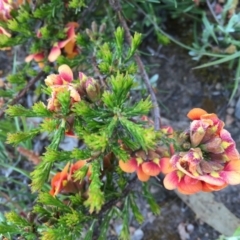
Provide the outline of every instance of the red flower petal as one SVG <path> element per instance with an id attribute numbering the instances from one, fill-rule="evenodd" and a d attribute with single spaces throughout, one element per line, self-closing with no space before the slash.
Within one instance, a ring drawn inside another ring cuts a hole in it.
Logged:
<path id="1" fill-rule="evenodd" d="M 57 173 L 52 179 L 51 182 L 52 189 L 50 190 L 50 194 L 55 196 L 56 195 L 64 188 L 64 182 L 66 183 L 68 176 L 68 171 L 70 163 L 67 163 L 67 164 L 62 171 L 62 172 Z"/>
<path id="2" fill-rule="evenodd" d="M 191 119 L 192 120 L 199 120 L 202 115 L 206 114 L 208 113 L 204 110 L 200 108 L 194 108 L 188 112 L 187 117 Z"/>
<path id="3" fill-rule="evenodd" d="M 143 182 L 145 182 L 149 180 L 150 177 L 151 176 L 143 172 L 142 168 L 142 164 L 138 166 L 137 173 L 138 179 Z"/>
<path id="4" fill-rule="evenodd" d="M 207 192 L 218 191 L 226 187 L 228 184 L 224 184 L 220 186 L 218 186 L 210 184 L 203 182 L 202 183 L 202 191 Z"/>
<path id="5" fill-rule="evenodd" d="M 218 186 L 221 186 L 226 183 L 225 182 L 220 176 L 218 177 L 213 177 L 210 175 L 205 175 L 197 177 L 197 179 L 201 180 L 207 183 Z"/>
<path id="6" fill-rule="evenodd" d="M 160 174 L 161 170 L 160 164 L 156 164 L 155 162 L 151 161 L 147 162 L 142 163 L 142 169 L 145 174 L 152 176 L 156 176 Z"/>
<path id="7" fill-rule="evenodd" d="M 202 185 L 201 181 L 197 180 L 198 179 L 193 179 L 185 175 L 179 183 L 178 186 L 178 191 L 184 194 L 192 194 L 196 193 L 200 191 L 202 191 Z"/>
<path id="8" fill-rule="evenodd" d="M 50 62 L 54 62 L 61 54 L 61 51 L 59 47 L 58 46 L 54 46 L 54 48 L 53 46 L 48 57 L 48 59 Z"/>
<path id="9" fill-rule="evenodd" d="M 34 54 L 34 60 L 37 62 L 43 61 L 44 59 L 44 54 L 42 53 L 38 53 Z"/>
<path id="10" fill-rule="evenodd" d="M 58 70 L 60 77 L 64 80 L 68 82 L 71 82 L 73 79 L 73 73 L 69 66 L 65 64 L 64 64 L 60 66 L 59 66 Z"/>
<path id="11" fill-rule="evenodd" d="M 123 171 L 128 173 L 132 173 L 137 170 L 138 166 L 137 162 L 135 158 L 131 158 L 131 159 L 126 162 L 125 162 L 122 160 L 119 161 L 119 166 L 122 170 Z"/>
<path id="12" fill-rule="evenodd" d="M 34 56 L 34 54 L 32 54 L 28 55 L 25 59 L 25 62 L 29 62 L 33 60 Z"/>
<path id="13" fill-rule="evenodd" d="M 223 129 L 222 131 L 221 129 L 220 136 L 222 140 L 223 140 L 222 145 L 229 160 L 239 160 L 240 158 L 238 151 L 237 151 L 235 142 L 232 138 L 230 133 L 227 130 Z"/>
<path id="14" fill-rule="evenodd" d="M 229 184 L 233 185 L 240 184 L 240 160 L 236 161 L 231 161 L 225 166 L 224 170 L 220 172 L 220 174 L 221 178 L 227 182 Z"/>
<path id="15" fill-rule="evenodd" d="M 175 187 L 176 189 L 178 185 L 180 180 L 178 174 L 177 176 L 177 171 L 175 171 L 168 173 L 165 177 L 163 183 L 166 189 L 171 190 L 175 189 Z"/>
<path id="16" fill-rule="evenodd" d="M 174 167 L 172 166 L 170 162 L 170 158 L 164 157 L 166 158 L 161 158 L 160 160 L 161 170 L 163 174 L 166 174 L 171 172 L 174 171 Z"/>

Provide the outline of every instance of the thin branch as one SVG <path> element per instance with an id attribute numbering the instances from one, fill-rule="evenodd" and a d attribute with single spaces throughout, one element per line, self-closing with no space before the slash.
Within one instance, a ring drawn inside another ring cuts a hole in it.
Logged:
<path id="1" fill-rule="evenodd" d="M 137 54 L 134 55 L 134 56 L 142 77 L 149 93 L 151 97 L 151 99 L 153 106 L 154 124 L 155 130 L 159 130 L 160 128 L 160 108 L 159 108 L 156 96 L 150 83 L 150 81 L 145 69 L 144 65 L 139 55 Z M 109 2 L 114 11 L 117 13 L 120 23 L 125 31 L 128 44 L 131 45 L 132 39 L 132 37 L 128 26 L 126 22 L 121 13 L 121 8 L 120 1 L 118 0 L 109 0 Z"/>
<path id="2" fill-rule="evenodd" d="M 93 68 L 97 78 L 99 79 L 102 87 L 106 87 L 106 85 L 105 80 L 103 76 L 100 72 L 97 66 L 97 64 L 96 57 L 94 56 L 92 56 L 91 60 Z"/>
<path id="3" fill-rule="evenodd" d="M 121 196 L 117 198 L 111 200 L 105 204 L 103 206 L 101 210 L 98 214 L 95 215 L 98 216 L 102 216 L 102 214 L 103 214 L 112 207 L 116 205 L 120 200 L 124 198 L 132 191 L 133 191 L 133 186 L 135 185 L 137 178 L 137 176 L 133 176 L 135 177 L 129 181 L 128 180 L 128 184 L 127 186 L 122 192 Z"/>
<path id="4" fill-rule="evenodd" d="M 86 8 L 84 10 L 81 14 L 81 18 L 78 20 L 78 24 L 81 25 L 84 20 L 86 20 L 86 15 L 90 12 L 92 12 L 94 7 L 96 4 L 98 0 L 92 0 L 89 6 Z"/>
<path id="5" fill-rule="evenodd" d="M 8 105 L 13 105 L 17 103 L 27 92 L 28 90 L 29 92 L 30 87 L 34 85 L 38 80 L 40 80 L 41 77 L 44 76 L 45 73 L 42 71 L 38 73 L 37 76 L 30 80 L 28 83 L 18 94 Z M 6 108 L 0 113 L 0 118 L 2 118 L 4 116 Z"/>

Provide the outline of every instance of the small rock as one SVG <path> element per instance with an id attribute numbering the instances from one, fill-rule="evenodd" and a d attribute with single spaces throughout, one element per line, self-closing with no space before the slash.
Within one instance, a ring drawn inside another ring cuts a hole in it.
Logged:
<path id="1" fill-rule="evenodd" d="M 225 120 L 225 124 L 227 127 L 231 125 L 235 120 L 235 118 L 228 114 L 227 113 Z"/>
<path id="2" fill-rule="evenodd" d="M 236 105 L 235 112 L 235 117 L 239 119 L 240 119 L 240 98 L 239 98 Z"/>
<path id="3" fill-rule="evenodd" d="M 216 89 L 218 90 L 222 89 L 222 87 L 221 83 L 217 83 L 215 86 Z"/>
<path id="4" fill-rule="evenodd" d="M 114 228 L 117 234 L 118 235 L 119 235 L 123 227 L 123 225 L 121 224 L 119 225 L 114 225 Z"/>
<path id="5" fill-rule="evenodd" d="M 60 143 L 59 147 L 65 151 L 70 151 L 77 147 L 78 145 L 78 139 L 76 138 L 69 137 L 65 136 L 64 140 Z"/>
<path id="6" fill-rule="evenodd" d="M 234 113 L 234 108 L 233 107 L 229 107 L 228 109 L 227 107 L 227 112 L 230 116 L 231 115 Z"/>
<path id="7" fill-rule="evenodd" d="M 131 238 L 131 240 L 141 240 L 143 238 L 144 234 L 142 230 L 141 229 L 137 229 L 134 233 Z"/>
<path id="8" fill-rule="evenodd" d="M 159 187 L 152 186 L 150 189 L 150 192 L 153 194 L 157 193 L 158 191 L 159 193 Z"/>
<path id="9" fill-rule="evenodd" d="M 193 232 L 194 228 L 194 225 L 192 224 L 187 224 L 186 229 L 189 233 Z"/>
<path id="10" fill-rule="evenodd" d="M 186 240 L 190 239 L 190 235 L 189 234 L 186 230 L 185 225 L 184 223 L 181 223 L 179 224 L 177 230 L 178 228 L 179 237 L 180 235 L 181 240 Z"/>
<path id="11" fill-rule="evenodd" d="M 133 235 L 136 230 L 136 228 L 132 226 L 130 226 L 129 229 L 130 234 Z"/>
<path id="12" fill-rule="evenodd" d="M 155 217 L 152 212 L 148 212 L 147 217 L 147 221 L 150 223 L 154 223 L 152 222 L 156 219 L 156 215 Z"/>
<path id="13" fill-rule="evenodd" d="M 236 103 L 236 100 L 234 99 L 232 99 L 229 103 L 228 105 L 231 107 L 235 107 Z"/>

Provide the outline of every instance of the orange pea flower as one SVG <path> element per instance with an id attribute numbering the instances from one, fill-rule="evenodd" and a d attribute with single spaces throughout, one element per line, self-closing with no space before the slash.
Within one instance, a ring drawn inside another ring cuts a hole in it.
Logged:
<path id="1" fill-rule="evenodd" d="M 64 190 L 64 189 L 67 185 L 68 181 L 68 172 L 70 163 L 68 163 L 61 172 L 56 173 L 56 175 L 52 178 L 51 183 L 51 187 L 50 194 L 54 196 L 58 194 L 59 193 Z"/>
<path id="2" fill-rule="evenodd" d="M 206 192 L 219 190 L 225 187 L 229 184 L 233 185 L 240 183 L 240 161 L 239 154 L 236 148 L 236 145 L 229 132 L 223 128 L 224 124 L 217 116 L 216 114 L 209 114 L 205 111 L 201 109 L 195 108 L 188 113 L 188 117 L 193 120 L 190 124 L 189 132 L 184 134 L 186 135 L 185 139 L 189 138 L 189 149 L 187 150 L 178 152 L 171 157 L 170 164 L 173 168 L 173 170 L 167 174 L 164 180 L 164 185 L 168 190 L 176 189 L 185 194 L 192 194 L 201 191 L 206 191 Z"/>
<path id="3" fill-rule="evenodd" d="M 73 75 L 72 71 L 69 66 L 65 65 L 61 65 L 58 69 L 59 74 L 52 74 L 48 76 L 45 80 L 46 85 L 50 87 L 52 91 L 52 93 L 51 98 L 48 100 L 48 104 L 47 108 L 52 111 L 56 111 L 60 109 L 60 105 L 58 101 L 57 96 L 60 92 L 67 90 L 71 93 L 70 94 L 72 105 L 74 102 L 78 102 L 82 99 L 81 98 L 78 92 L 73 84 L 70 83 L 73 81 Z"/>
<path id="4" fill-rule="evenodd" d="M 80 160 L 75 163 L 70 165 L 68 162 L 62 171 L 55 174 L 51 181 L 51 189 L 49 193 L 54 196 L 55 196 L 60 193 L 74 193 L 78 192 L 82 190 L 86 182 L 85 181 L 77 182 L 75 181 L 73 176 L 75 172 L 79 169 L 80 169 L 86 164 L 86 160 Z M 87 173 L 87 177 L 90 177 L 91 173 L 91 170 L 90 166 Z"/>
<path id="5" fill-rule="evenodd" d="M 119 166 L 121 170 L 127 173 L 131 173 L 136 172 L 139 180 L 145 182 L 149 180 L 150 178 L 159 175 L 162 171 L 162 173 L 166 174 L 170 172 L 174 169 L 170 163 L 170 156 L 173 156 L 174 150 L 172 143 L 169 147 L 163 146 L 159 146 L 154 150 L 149 150 L 146 152 L 140 150 L 132 154 L 131 158 L 125 162 L 123 160 L 119 160 Z M 173 137 L 173 129 L 169 126 L 165 126 L 161 128 L 162 133 L 169 137 Z M 151 125 L 154 123 L 146 116 L 142 116 L 141 120 L 146 121 Z"/>
<path id="6" fill-rule="evenodd" d="M 43 68 L 44 67 L 44 63 L 43 63 L 45 56 L 44 58 L 44 53 L 42 52 L 37 53 L 28 55 L 25 59 L 25 62 L 29 62 L 33 60 L 35 60 L 38 64 L 40 68 Z"/>
<path id="7" fill-rule="evenodd" d="M 76 39 L 75 28 L 79 27 L 78 23 L 74 22 L 69 22 L 71 23 L 68 23 L 66 28 L 67 38 L 54 44 L 52 48 L 48 57 L 48 59 L 50 62 L 54 62 L 61 54 L 62 47 L 67 55 L 67 57 L 72 58 L 78 54 L 78 51 L 76 45 Z"/>
<path id="8" fill-rule="evenodd" d="M 143 172 L 142 166 L 143 160 L 139 158 L 138 159 L 134 158 L 132 158 L 125 162 L 122 160 L 119 161 L 119 166 L 121 169 L 123 171 L 127 173 L 132 173 L 136 171 L 138 178 L 140 181 L 145 182 L 149 180 L 150 176 L 150 175 Z"/>

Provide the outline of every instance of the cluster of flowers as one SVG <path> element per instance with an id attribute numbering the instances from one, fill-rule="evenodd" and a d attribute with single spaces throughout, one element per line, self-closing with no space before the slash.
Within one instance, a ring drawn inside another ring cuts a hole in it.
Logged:
<path id="1" fill-rule="evenodd" d="M 124 172 L 131 173 L 136 172 L 139 180 L 144 182 L 150 180 L 148 179 L 152 176 L 156 176 L 160 174 L 160 172 L 165 173 L 165 174 L 169 172 L 169 167 L 170 167 L 169 163 L 170 157 L 173 153 L 173 147 L 174 146 L 170 145 L 169 149 L 163 146 L 159 146 L 154 150 L 150 150 L 146 153 L 145 151 L 141 150 L 139 150 L 131 154 L 131 158 L 126 162 L 122 160 L 119 161 L 119 166 Z M 164 127 L 160 130 L 169 137 L 172 137 L 173 129 L 170 127 Z"/>
<path id="2" fill-rule="evenodd" d="M 79 25 L 78 23 L 74 22 L 69 22 L 66 26 L 64 30 L 66 34 L 66 38 L 55 43 L 53 45 L 47 57 L 48 61 L 50 62 L 54 62 L 61 54 L 61 50 L 62 48 L 67 58 L 74 58 L 78 53 L 79 55 L 79 49 L 76 44 L 76 37 L 75 30 Z M 5 22 L 12 18 L 11 13 L 12 9 L 17 9 L 20 5 L 24 3 L 26 1 L 20 0 L 15 1 L 9 0 L 0 0 L 0 21 L 4 21 Z M 28 62 L 35 60 L 38 64 L 40 68 L 44 68 L 44 63 L 43 63 L 47 55 L 43 49 L 42 51 L 36 52 L 38 53 L 31 54 L 25 58 L 25 61 Z M 11 35 L 7 30 L 0 26 L 0 36 L 4 35 L 10 38 L 12 36 Z M 43 37 L 40 30 L 38 30 L 36 36 L 39 38 Z M 32 1 L 28 0 L 28 4 Z M 4 51 L 4 48 L 0 49 Z"/>
<path id="3" fill-rule="evenodd" d="M 51 182 L 51 188 L 50 193 L 53 197 L 60 193 L 81 193 L 83 197 L 87 198 L 88 196 L 88 185 L 91 183 L 92 167 L 90 162 L 95 159 L 91 158 L 90 158 L 88 159 L 82 160 L 78 160 L 77 162 L 73 164 L 67 163 L 63 170 L 62 171 L 57 173 L 52 177 Z M 103 169 L 102 169 L 100 178 L 104 177 L 104 171 L 108 171 L 108 170 L 112 169 L 112 159 L 113 155 L 111 153 L 104 156 L 103 161 Z M 88 167 L 82 172 L 86 173 L 85 175 L 80 181 L 76 179 L 75 174 L 76 172 L 86 166 Z"/>
<path id="4" fill-rule="evenodd" d="M 64 53 L 65 53 L 67 58 L 74 58 L 79 52 L 79 50 L 76 44 L 76 38 L 75 29 L 79 26 L 78 23 L 74 22 L 69 22 L 66 26 L 64 30 L 66 33 L 66 39 L 62 40 L 58 42 L 54 43 L 47 58 L 49 62 L 54 62 L 61 54 L 61 49 L 63 49 Z M 41 51 L 36 53 L 28 55 L 25 59 L 26 62 L 31 62 L 29 61 L 35 60 L 38 64 L 40 68 L 44 68 L 44 64 L 43 62 L 45 58 L 45 51 Z M 37 37 L 39 38 L 43 37 L 40 31 L 37 31 Z"/>
<path id="5" fill-rule="evenodd" d="M 164 179 L 164 185 L 168 190 L 178 189 L 178 191 L 184 194 L 193 194 L 202 191 L 208 192 L 215 191 L 225 188 L 228 184 L 233 185 L 240 183 L 240 158 L 235 143 L 230 134 L 224 127 L 224 123 L 220 120 L 216 114 L 209 114 L 201 109 L 197 108 L 191 110 L 188 114 L 188 116 L 192 121 L 188 130 L 180 134 L 176 142 L 179 146 L 176 148 L 181 150 L 169 157 L 155 158 L 149 157 L 144 159 L 134 158 L 129 159 L 127 162 L 119 161 L 120 168 L 126 172 L 132 172 L 137 171 L 138 177 L 141 181 L 146 181 L 150 178 L 145 176 L 155 176 L 161 172 L 166 175 Z M 142 173 L 144 173 L 144 177 L 142 177 Z"/>
<path id="6" fill-rule="evenodd" d="M 51 188 L 50 193 L 53 197 L 54 196 L 60 193 L 75 193 L 80 192 L 84 193 L 86 189 L 85 187 L 89 181 L 89 177 L 91 176 L 91 166 L 89 166 L 86 176 L 81 182 L 79 181 L 75 181 L 74 176 L 75 172 L 80 169 L 84 166 L 86 165 L 86 160 L 80 160 L 75 163 L 70 165 L 68 162 L 62 171 L 55 174 L 51 181 Z"/>
<path id="7" fill-rule="evenodd" d="M 51 88 L 51 97 L 48 101 L 48 103 L 47 108 L 52 111 L 56 112 L 60 110 L 60 104 L 58 100 L 58 94 L 66 90 L 70 92 L 71 104 L 72 105 L 77 102 L 81 101 L 81 97 L 85 97 L 89 100 L 92 101 L 96 101 L 99 99 L 100 95 L 100 87 L 96 80 L 95 80 L 91 77 L 87 77 L 86 75 L 81 72 L 79 72 L 79 83 L 74 84 L 73 82 L 74 78 L 73 77 L 73 73 L 69 66 L 64 64 L 64 65 L 59 66 L 58 70 L 59 74 L 52 74 L 48 76 L 45 80 L 46 85 Z"/>
<path id="8" fill-rule="evenodd" d="M 172 138 L 175 142 L 175 151 L 171 143 L 168 148 L 160 146 L 153 150 L 143 151 L 141 150 L 131 153 L 131 158 L 126 162 L 119 160 L 119 166 L 124 172 L 131 173 L 136 172 L 140 181 L 148 181 L 151 176 L 156 176 L 161 173 L 166 175 L 163 182 L 165 187 L 170 190 L 176 189 L 180 192 L 186 194 L 192 194 L 201 191 L 216 191 L 224 188 L 229 184 L 233 185 L 240 183 L 240 158 L 235 143 L 230 134 L 224 127 L 224 123 L 220 120 L 216 114 L 209 114 L 201 109 L 197 108 L 192 110 L 187 114 L 191 121 L 189 129 L 178 134 L 173 132 L 172 127 L 165 127 L 161 129 L 167 138 Z M 59 74 L 51 74 L 45 80 L 46 85 L 51 88 L 51 97 L 48 101 L 48 109 L 55 112 L 60 111 L 61 106 L 58 99 L 58 94 L 66 90 L 70 92 L 71 104 L 78 102 L 85 98 L 92 102 L 98 100 L 101 94 L 99 84 L 92 78 L 87 76 L 79 72 L 79 83 L 73 83 L 73 73 L 69 66 L 65 65 L 61 65 L 58 69 Z M 52 181 L 52 193 L 57 193 L 66 186 L 70 189 L 74 185 L 71 177 L 75 170 L 83 166 L 82 163 L 78 162 L 70 167 L 70 173 L 68 173 L 69 164 L 65 167 L 63 171 L 55 176 Z M 151 124 L 148 118 L 148 123 Z"/>

